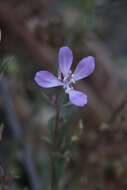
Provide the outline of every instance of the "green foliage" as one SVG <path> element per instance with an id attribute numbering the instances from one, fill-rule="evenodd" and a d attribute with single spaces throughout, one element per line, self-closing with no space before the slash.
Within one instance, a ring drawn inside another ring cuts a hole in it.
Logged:
<path id="1" fill-rule="evenodd" d="M 4 57 L 0 60 L 0 74 L 2 75 L 6 74 L 10 75 L 14 75 L 18 73 L 18 69 L 17 60 L 15 56 L 8 55 Z"/>
<path id="2" fill-rule="evenodd" d="M 85 13 L 85 14 L 90 15 L 92 13 L 94 4 L 94 0 L 80 0 L 80 8 L 84 8 L 83 9 Z"/>
<path id="3" fill-rule="evenodd" d="M 67 7 L 68 6 L 79 7 L 81 11 L 82 10 L 84 13 L 84 14 L 89 15 L 90 15 L 93 10 L 94 4 L 94 0 L 65 0 L 64 3 Z"/>
<path id="4" fill-rule="evenodd" d="M 52 142 L 53 138 L 52 140 L 53 135 L 53 132 L 55 124 L 55 117 L 52 117 L 48 122 L 49 136 L 49 140 L 50 138 Z"/>
<path id="5" fill-rule="evenodd" d="M 4 128 L 4 124 L 1 124 L 0 127 L 0 140 L 1 142 L 2 138 Z"/>

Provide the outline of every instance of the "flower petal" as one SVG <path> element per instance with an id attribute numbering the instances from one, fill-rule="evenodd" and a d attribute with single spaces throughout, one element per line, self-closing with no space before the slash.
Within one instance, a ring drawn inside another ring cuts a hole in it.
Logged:
<path id="1" fill-rule="evenodd" d="M 57 77 L 56 77 L 51 73 L 47 71 L 40 71 L 36 73 L 34 79 L 37 84 L 42 87 L 47 88 L 59 86 L 61 86 L 64 84 L 58 80 Z"/>
<path id="2" fill-rule="evenodd" d="M 65 76 L 67 75 L 71 67 L 73 59 L 73 55 L 71 49 L 68 47 L 64 47 L 60 48 L 58 56 L 59 68 L 62 74 Z"/>
<path id="3" fill-rule="evenodd" d="M 70 90 L 69 92 L 69 96 L 70 102 L 76 106 L 82 107 L 86 105 L 87 103 L 87 95 L 82 92 L 75 90 Z"/>
<path id="4" fill-rule="evenodd" d="M 77 81 L 84 78 L 88 76 L 94 71 L 95 67 L 95 58 L 91 56 L 89 56 L 87 57 L 82 59 L 77 66 L 73 74 L 73 78 L 76 82 Z"/>

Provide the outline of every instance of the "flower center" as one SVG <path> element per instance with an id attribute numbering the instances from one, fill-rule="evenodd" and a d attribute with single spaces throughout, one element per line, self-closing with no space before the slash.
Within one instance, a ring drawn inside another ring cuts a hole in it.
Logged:
<path id="1" fill-rule="evenodd" d="M 70 70 L 67 75 L 63 78 L 63 83 L 64 83 L 63 87 L 65 91 L 65 93 L 69 93 L 69 91 L 73 89 L 73 85 L 75 82 L 74 78 L 73 80 L 73 75 L 71 70 Z"/>

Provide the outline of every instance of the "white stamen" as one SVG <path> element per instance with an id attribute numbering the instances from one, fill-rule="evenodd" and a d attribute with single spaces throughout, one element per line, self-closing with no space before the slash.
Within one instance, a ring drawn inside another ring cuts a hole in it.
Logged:
<path id="1" fill-rule="evenodd" d="M 65 78 L 64 76 L 63 82 L 65 82 L 67 80 L 68 76 L 66 76 Z"/>
<path id="2" fill-rule="evenodd" d="M 70 81 L 70 82 L 75 84 L 76 82 L 72 77 Z"/>
<path id="3" fill-rule="evenodd" d="M 62 81 L 60 80 L 62 80 L 62 75 L 60 71 L 58 71 L 58 80 Z"/>
<path id="4" fill-rule="evenodd" d="M 75 75 L 71 73 L 73 72 L 71 71 L 70 69 L 68 73 L 63 79 L 63 83 L 64 83 L 63 87 L 65 91 L 65 93 L 69 93 L 69 91 L 74 89 L 72 85 L 73 84 L 76 82 L 73 77 Z"/>
<path id="5" fill-rule="evenodd" d="M 65 91 L 65 93 L 67 93 L 68 94 L 71 89 L 71 88 L 68 87 Z"/>

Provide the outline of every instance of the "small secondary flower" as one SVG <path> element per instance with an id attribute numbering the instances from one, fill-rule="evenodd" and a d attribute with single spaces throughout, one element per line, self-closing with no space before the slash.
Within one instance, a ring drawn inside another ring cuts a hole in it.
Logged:
<path id="1" fill-rule="evenodd" d="M 58 54 L 58 63 L 59 67 L 58 72 L 58 77 L 55 76 L 51 73 L 47 71 L 38 71 L 35 75 L 35 82 L 40 86 L 45 88 L 49 88 L 53 87 L 62 86 L 67 94 L 69 95 L 69 99 L 71 103 L 77 106 L 82 107 L 86 105 L 87 103 L 87 96 L 85 93 L 75 90 L 73 86 L 76 82 L 88 76 L 94 71 L 95 67 L 95 59 L 93 56 L 89 56 L 82 59 L 81 60 L 76 67 L 76 68 L 73 73 L 71 70 L 71 66 L 73 61 L 73 55 L 71 49 L 68 47 L 61 47 Z"/>

